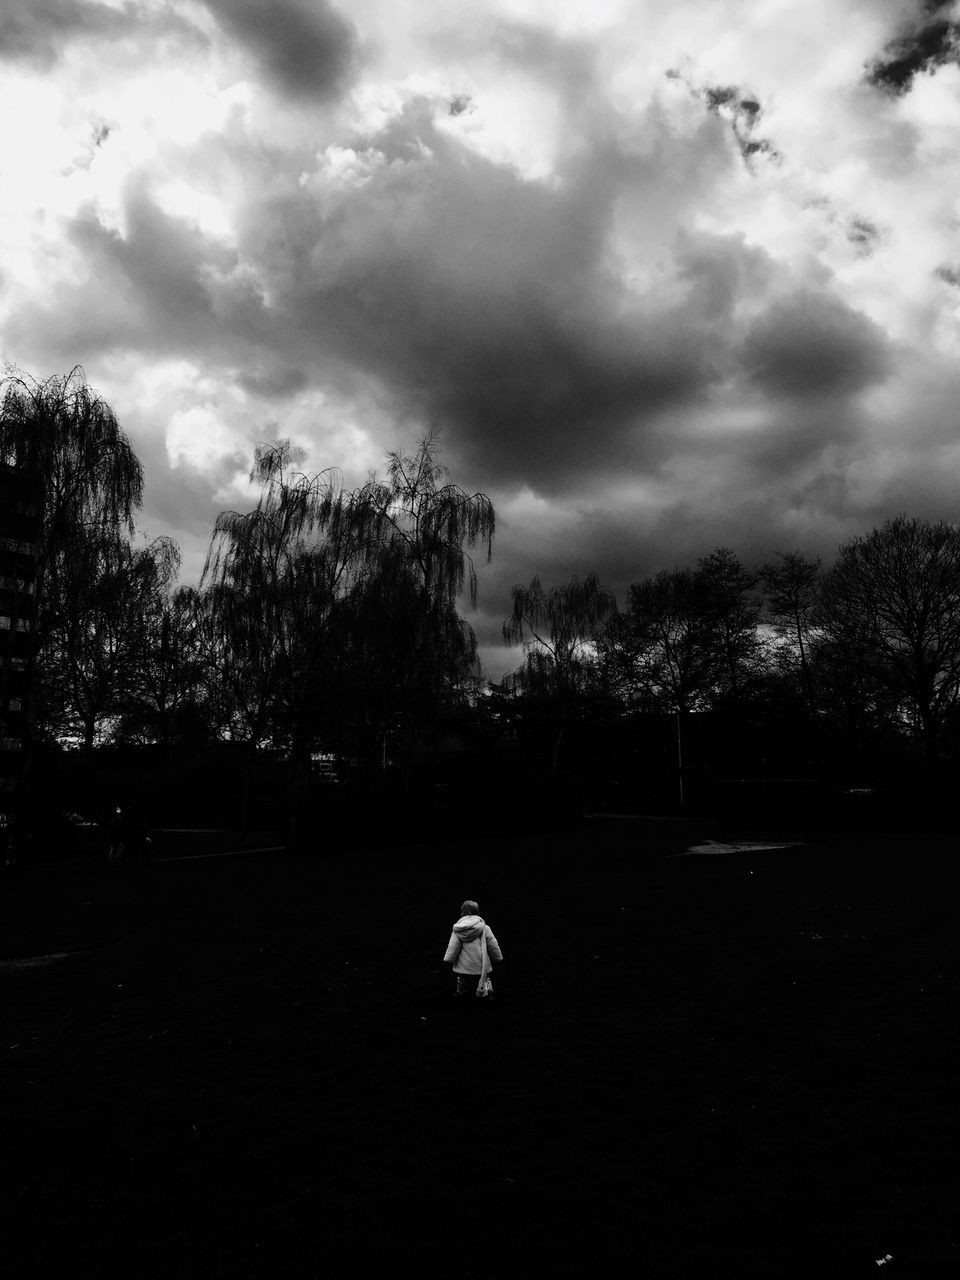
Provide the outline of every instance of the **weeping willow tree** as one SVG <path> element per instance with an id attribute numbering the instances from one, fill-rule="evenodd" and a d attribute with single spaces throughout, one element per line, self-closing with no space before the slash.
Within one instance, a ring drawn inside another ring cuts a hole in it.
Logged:
<path id="1" fill-rule="evenodd" d="M 251 479 L 262 487 L 260 500 L 249 513 L 224 512 L 218 518 L 202 581 L 219 641 L 224 681 L 232 691 L 237 735 L 247 740 L 250 761 L 260 745 L 276 746 L 288 756 L 293 790 L 300 788 L 311 752 L 323 744 L 347 749 L 371 769 L 375 758 L 382 759 L 387 732 L 410 739 L 414 727 L 432 719 L 443 698 L 476 659 L 476 638 L 456 612 L 456 601 L 465 586 L 476 601 L 476 571 L 466 548 L 483 541 L 490 556 L 494 526 L 493 507 L 483 494 L 469 495 L 453 484 L 439 462 L 436 441 L 427 438 L 412 457 L 392 453 L 385 481 L 374 477 L 355 491 L 345 492 L 334 470 L 308 475 L 295 469 L 301 459 L 286 443 L 258 448 Z"/>
<path id="2" fill-rule="evenodd" d="M 286 752 L 291 762 L 291 779 L 302 772 L 311 747 L 311 713 L 327 647 L 330 615 L 354 554 L 355 538 L 346 517 L 347 503 L 332 470 L 309 476 L 294 469 L 303 458 L 286 442 L 257 448 L 250 480 L 262 488 L 256 507 L 250 512 L 223 511 L 217 519 L 201 582 L 215 648 L 217 673 L 221 687 L 221 729 L 228 738 L 245 741 L 247 747 L 242 826 L 247 826 L 250 774 L 256 752 L 265 745 Z"/>
<path id="3" fill-rule="evenodd" d="M 8 375 L 0 384 L 0 456 L 31 481 L 39 498 L 39 535 L 36 548 L 38 602 L 43 606 L 44 590 L 55 574 L 59 559 L 68 557 L 78 531 L 95 535 L 124 528 L 132 534 L 134 513 L 142 502 L 143 476 L 141 464 L 109 405 L 88 384 L 79 365 L 68 374 L 39 381 L 22 374 Z"/>
<path id="4" fill-rule="evenodd" d="M 25 490 L 36 497 L 37 536 L 34 541 L 34 580 L 33 656 L 34 661 L 62 609 L 57 595 L 93 541 L 134 530 L 134 511 L 142 504 L 143 468 L 109 406 L 88 384 L 79 366 L 66 375 L 39 381 L 20 374 L 7 376 L 0 385 L 0 456 L 22 474 Z"/>
<path id="5" fill-rule="evenodd" d="M 508 682 L 517 691 L 541 698 L 554 712 L 556 725 L 551 754 L 551 771 L 557 772 L 561 747 L 568 725 L 593 670 L 591 644 L 598 631 L 616 612 L 616 602 L 612 593 L 602 586 L 595 572 L 581 580 L 574 576 L 569 583 L 545 589 L 537 576 L 528 585 L 518 584 L 513 589 L 513 610 L 502 626 L 505 643 L 524 645 L 525 663 Z"/>
<path id="6" fill-rule="evenodd" d="M 83 370 L 77 367 L 68 373 L 40 381 L 19 373 L 8 374 L 0 383 L 0 458 L 20 475 L 34 521 L 32 585 L 32 616 L 26 621 L 31 638 L 25 662 L 21 723 L 25 751 L 24 780 L 29 776 L 36 734 L 35 681 L 36 667 L 62 609 L 59 598 L 90 539 L 115 537 L 122 531 L 133 532 L 133 517 L 142 500 L 143 476 L 141 465 L 109 405 L 87 383 Z"/>
<path id="7" fill-rule="evenodd" d="M 373 478 L 353 495 L 353 513 L 361 531 L 363 573 L 354 616 L 358 652 L 366 656 L 357 666 L 374 686 L 364 721 L 368 751 L 372 737 L 384 739 L 392 729 L 394 747 L 408 777 L 417 753 L 428 755 L 435 746 L 439 717 L 478 669 L 476 636 L 470 626 L 457 612 L 458 598 L 466 591 L 471 607 L 476 605 L 478 585 L 476 567 L 468 549 L 479 548 L 490 562 L 496 517 L 491 500 L 483 493 L 470 494 L 452 482 L 447 468 L 440 463 L 438 440 L 433 436 L 422 439 L 412 456 L 396 450 L 389 457 L 386 479 Z"/>
<path id="8" fill-rule="evenodd" d="M 466 548 L 481 545 L 490 561 L 496 518 L 490 498 L 480 492 L 470 495 L 451 482 L 448 469 L 439 462 L 439 441 L 433 435 L 421 440 L 415 454 L 407 456 L 397 450 L 390 454 L 386 480 L 372 479 L 352 496 L 354 516 L 364 533 L 365 554 L 377 561 L 385 549 L 393 554 L 430 599 L 454 607 L 466 584 L 471 605 L 477 604 L 477 577 L 474 563 Z"/>

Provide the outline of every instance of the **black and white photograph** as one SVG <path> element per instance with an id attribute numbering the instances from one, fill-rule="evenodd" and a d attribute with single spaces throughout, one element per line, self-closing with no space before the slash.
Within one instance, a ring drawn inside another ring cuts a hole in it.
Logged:
<path id="1" fill-rule="evenodd" d="M 960 1277 L 960 932 L 954 874 L 960 851 L 960 0 L 0 0 L 0 1198 L 0 1271 L 11 1280 L 316 1280 L 379 1268 L 422 1277 L 890 1278 Z"/>

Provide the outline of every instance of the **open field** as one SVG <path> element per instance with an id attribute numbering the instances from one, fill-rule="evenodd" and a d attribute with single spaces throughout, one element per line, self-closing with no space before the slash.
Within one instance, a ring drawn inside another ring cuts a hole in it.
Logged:
<path id="1" fill-rule="evenodd" d="M 292 1277 L 356 1273 L 362 1257 L 442 1275 L 636 1274 L 659 1276 L 875 1276 L 879 1259 L 897 1276 L 960 1275 L 960 1106 L 957 1101 L 958 941 L 952 838 L 844 836 L 771 852 L 675 858 L 684 847 L 725 833 L 669 822 L 592 821 L 559 835 L 307 855 L 269 854 L 115 868 L 92 860 L 17 870 L 0 879 L 0 1053 L 4 1123 L 4 1273 L 11 1277 Z M 495 1004 L 455 1004 L 441 958 L 461 897 L 476 895 L 505 952 Z"/>

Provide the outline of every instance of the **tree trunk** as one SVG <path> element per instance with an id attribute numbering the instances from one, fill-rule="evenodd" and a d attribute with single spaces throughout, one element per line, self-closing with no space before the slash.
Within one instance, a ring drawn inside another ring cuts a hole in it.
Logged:
<path id="1" fill-rule="evenodd" d="M 815 711 L 813 684 L 803 640 L 802 628 L 797 624 L 797 634 L 800 662 L 801 686 L 808 712 L 811 716 Z"/>
<path id="2" fill-rule="evenodd" d="M 551 755 L 551 773 L 556 778 L 559 768 L 560 753 L 566 727 L 565 722 L 561 722 L 560 726 L 553 744 Z"/>
<path id="3" fill-rule="evenodd" d="M 252 735 L 248 740 L 245 756 L 242 785 L 240 817 L 240 827 L 241 845 L 248 844 L 249 828 L 250 788 L 255 749 L 255 740 Z"/>
<path id="4" fill-rule="evenodd" d="M 929 705 L 924 705 L 919 708 L 921 731 L 924 750 L 927 780 L 932 783 L 939 781 L 941 766 L 941 758 L 939 725 L 936 717 Z"/>

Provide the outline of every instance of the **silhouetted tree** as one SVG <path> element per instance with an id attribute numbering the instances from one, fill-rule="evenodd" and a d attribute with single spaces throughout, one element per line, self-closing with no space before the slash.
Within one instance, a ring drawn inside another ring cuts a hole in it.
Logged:
<path id="1" fill-rule="evenodd" d="M 491 558 L 496 516 L 490 499 L 482 493 L 469 494 L 451 482 L 448 469 L 439 463 L 439 441 L 433 436 L 422 439 L 415 454 L 409 456 L 397 451 L 390 453 L 386 481 L 373 478 L 353 496 L 350 516 L 364 533 L 367 559 L 378 563 L 383 548 L 390 548 L 401 556 L 416 581 L 431 598 L 453 607 L 466 586 L 470 603 L 475 606 L 477 594 L 476 570 L 466 548 L 478 545 L 485 548 L 487 561 Z"/>
<path id="2" fill-rule="evenodd" d="M 257 448 L 251 478 L 263 488 L 258 504 L 250 513 L 224 512 L 217 518 L 202 580 L 216 654 L 221 728 L 229 737 L 247 742 L 247 778 L 242 825 L 246 827 L 246 802 L 254 753 L 266 743 L 287 751 L 300 769 L 311 744 L 314 681 L 328 641 L 327 621 L 356 545 L 333 471 L 307 476 L 291 469 L 299 459 L 286 442 Z"/>
<path id="3" fill-rule="evenodd" d="M 713 621 L 711 596 L 704 581 L 691 569 L 664 570 L 629 588 L 628 607 L 614 640 L 621 687 L 630 689 L 635 706 L 682 712 L 704 709 L 712 704 L 720 677 L 721 658 Z"/>
<path id="4" fill-rule="evenodd" d="M 364 682 L 379 707 L 379 717 L 367 715 L 367 728 L 386 734 L 391 723 L 402 755 L 410 762 L 418 739 L 434 748 L 439 715 L 446 704 L 459 696 L 476 672 L 476 639 L 471 626 L 457 614 L 457 600 L 466 588 L 470 605 L 477 603 L 477 575 L 468 547 L 480 546 L 490 560 L 496 520 L 493 505 L 484 493 L 469 493 L 451 482 L 449 471 L 439 462 L 439 442 L 433 436 L 422 439 L 414 455 L 392 452 L 384 481 L 374 477 L 351 497 L 350 517 L 361 534 L 361 575 L 353 604 L 355 653 L 363 655 Z"/>
<path id="5" fill-rule="evenodd" d="M 812 720 L 817 732 L 817 747 L 828 776 L 852 784 L 860 784 L 891 775 L 891 771 L 902 769 L 905 755 L 904 728 L 901 697 L 864 665 L 858 652 L 843 642 L 837 643 L 817 629 L 808 653 L 812 683 L 817 693 L 817 714 Z"/>
<path id="6" fill-rule="evenodd" d="M 551 753 L 551 769 L 557 771 L 562 742 L 577 703 L 595 670 L 594 641 L 602 627 L 616 612 L 616 599 L 601 583 L 596 574 L 592 573 L 582 580 L 574 576 L 569 583 L 544 589 L 538 576 L 527 585 L 517 584 L 513 589 L 513 611 L 503 624 L 504 642 L 523 644 L 525 651 L 525 662 L 511 680 L 516 691 L 544 699 L 556 714 L 556 726 Z"/>
<path id="7" fill-rule="evenodd" d="M 63 557 L 58 568 L 56 602 L 48 600 L 47 638 L 40 659 L 41 679 L 46 692 L 47 722 L 58 722 L 62 731 L 78 733 L 87 751 L 92 748 L 105 721 L 121 716 L 135 692 L 138 673 L 147 658 L 150 641 L 148 621 L 160 594 L 167 590 L 180 565 L 179 549 L 171 539 L 162 536 L 143 548 L 133 548 L 128 540 L 110 531 L 79 534 L 69 556 Z"/>
<path id="8" fill-rule="evenodd" d="M 158 576 L 145 603 L 139 651 L 132 666 L 129 693 L 117 735 L 128 741 L 156 743 L 168 749 L 176 742 L 201 740 L 212 730 L 211 699 L 216 682 L 213 678 L 213 652 L 208 613 L 201 593 L 195 587 L 183 586 L 176 588 Z"/>
<path id="9" fill-rule="evenodd" d="M 438 461 L 436 441 L 427 439 L 413 456 L 391 454 L 386 481 L 373 478 L 356 491 L 345 493 L 331 470 L 310 476 L 291 470 L 295 458 L 287 445 L 259 448 L 252 476 L 264 489 L 256 508 L 250 513 L 225 512 L 218 518 L 204 576 L 226 681 L 234 693 L 233 705 L 252 750 L 267 740 L 288 752 L 293 789 L 300 789 L 311 751 L 323 737 L 351 742 L 370 765 L 390 726 L 401 735 L 431 722 L 445 689 L 461 677 L 476 656 L 473 632 L 457 615 L 455 603 L 465 584 L 475 600 L 477 576 L 466 548 L 483 540 L 489 557 L 494 529 L 493 507 L 483 494 L 469 495 L 451 483 Z"/>
<path id="10" fill-rule="evenodd" d="M 815 708 L 815 698 L 809 660 L 810 639 L 819 602 L 820 574 L 820 558 L 812 560 L 798 552 L 776 553 L 776 560 L 765 564 L 760 571 L 767 609 L 779 635 L 788 642 L 797 659 L 800 685 L 807 708 L 812 712 Z"/>
<path id="11" fill-rule="evenodd" d="M 761 660 L 761 647 L 757 632 L 759 604 L 751 595 L 756 579 L 727 548 L 719 548 L 698 562 L 696 569 L 665 570 L 629 588 L 628 606 L 621 623 L 604 637 L 604 661 L 616 684 L 635 706 L 683 712 L 706 710 L 723 698 L 738 697 L 757 674 Z"/>
<path id="12" fill-rule="evenodd" d="M 142 501 L 142 467 L 109 406 L 88 385 L 79 366 L 66 375 L 38 381 L 19 374 L 6 377 L 0 385 L 0 455 L 11 458 L 26 474 L 36 479 L 40 496 L 40 530 L 36 548 L 38 636 L 42 644 L 45 605 L 49 594 L 56 589 L 56 576 L 62 560 L 68 561 L 79 534 L 97 535 L 122 530 L 133 533 L 133 513 Z"/>
<path id="13" fill-rule="evenodd" d="M 133 531 L 133 513 L 142 500 L 142 467 L 109 406 L 89 386 L 79 366 L 66 375 L 39 381 L 22 374 L 10 374 L 0 382 L 0 456 L 20 469 L 37 500 L 39 530 L 36 538 L 33 618 L 28 619 L 32 641 L 27 650 L 21 724 L 25 750 L 24 784 L 30 776 L 35 738 L 35 680 L 38 661 L 56 620 L 63 613 L 58 598 L 61 587 L 73 577 L 77 556 L 86 556 L 90 541 Z"/>
<path id="14" fill-rule="evenodd" d="M 757 575 L 747 570 L 729 548 L 720 547 L 698 561 L 696 576 L 703 592 L 718 652 L 718 692 L 736 699 L 744 693 L 745 687 L 758 673 L 761 662 L 761 648 L 757 629 L 761 606 L 753 592 L 758 580 Z"/>
<path id="15" fill-rule="evenodd" d="M 830 654 L 863 674 L 895 699 L 898 714 L 916 733 L 922 743 L 929 772 L 934 776 L 939 769 L 943 729 L 960 696 L 960 531 L 953 525 L 900 516 L 886 521 L 883 526 L 842 546 L 835 564 L 824 580 L 818 619 Z"/>

